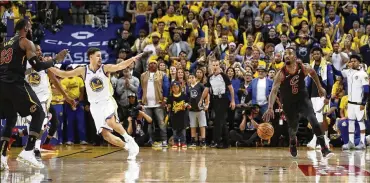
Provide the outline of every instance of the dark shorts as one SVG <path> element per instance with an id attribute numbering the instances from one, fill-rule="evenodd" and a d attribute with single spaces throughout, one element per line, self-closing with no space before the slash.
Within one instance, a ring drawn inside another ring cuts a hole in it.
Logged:
<path id="1" fill-rule="evenodd" d="M 308 115 L 312 114 L 314 115 L 315 114 L 313 108 L 311 100 L 307 97 L 303 97 L 301 100 L 293 101 L 283 101 L 283 110 L 286 117 L 287 117 L 288 123 L 291 122 L 298 122 L 301 116 L 307 118 Z"/>
<path id="2" fill-rule="evenodd" d="M 35 93 L 29 85 L 28 83 L 24 82 L 10 83 L 6 83 L 0 82 L 0 118 L 16 117 L 17 113 L 23 117 L 30 115 L 37 110 L 37 107 L 41 107 L 40 102 Z"/>

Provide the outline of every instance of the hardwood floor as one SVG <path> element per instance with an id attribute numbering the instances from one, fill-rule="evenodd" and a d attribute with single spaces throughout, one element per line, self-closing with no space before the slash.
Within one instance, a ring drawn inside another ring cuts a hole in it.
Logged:
<path id="1" fill-rule="evenodd" d="M 1 182 L 221 182 L 328 182 L 370 182 L 370 150 L 364 151 L 353 151 L 343 152 L 339 149 L 335 149 L 336 156 L 328 160 L 322 160 L 320 151 L 309 151 L 305 148 L 300 148 L 298 158 L 292 158 L 287 148 L 232 148 L 224 150 L 214 149 L 189 149 L 185 150 L 141 148 L 136 161 L 126 161 L 128 153 L 121 149 L 113 147 L 104 147 L 82 146 L 74 146 L 59 146 L 57 152 L 44 152 L 42 158 L 46 168 L 39 170 L 17 162 L 15 158 L 21 149 L 16 147 L 11 150 L 8 162 L 10 170 L 1 173 Z"/>

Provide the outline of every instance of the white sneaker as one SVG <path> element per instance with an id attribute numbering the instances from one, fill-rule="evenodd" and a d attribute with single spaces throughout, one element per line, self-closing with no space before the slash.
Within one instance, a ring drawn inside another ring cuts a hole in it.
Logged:
<path id="1" fill-rule="evenodd" d="M 0 170 L 2 171 L 10 169 L 9 168 L 7 162 L 7 157 L 2 155 L 1 156 L 1 165 Z"/>
<path id="2" fill-rule="evenodd" d="M 312 150 L 315 150 L 316 146 L 315 148 L 316 144 L 315 143 L 311 143 L 311 142 L 307 144 L 307 147 Z"/>
<path id="3" fill-rule="evenodd" d="M 129 147 L 128 149 L 129 155 L 127 159 L 130 160 L 135 160 L 137 155 L 139 152 L 139 146 L 137 144 L 134 140 L 130 140 L 132 141 L 129 141 L 128 145 Z"/>
<path id="4" fill-rule="evenodd" d="M 36 168 L 44 168 L 44 164 L 41 162 L 37 161 L 34 153 L 32 149 L 31 151 L 22 150 L 22 152 L 18 155 L 17 160 L 18 161 Z"/>

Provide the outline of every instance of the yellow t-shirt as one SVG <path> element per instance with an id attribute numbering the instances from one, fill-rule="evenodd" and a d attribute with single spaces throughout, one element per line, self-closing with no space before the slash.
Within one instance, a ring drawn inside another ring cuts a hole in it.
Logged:
<path id="1" fill-rule="evenodd" d="M 226 27 L 231 27 L 233 31 L 234 29 L 234 31 L 237 30 L 238 30 L 238 25 L 237 21 L 233 18 L 230 18 L 228 22 L 226 19 L 226 17 L 224 17 L 220 19 L 219 22 L 223 27 L 228 26 Z"/>
<path id="2" fill-rule="evenodd" d="M 308 23 L 308 19 L 307 18 L 303 16 L 304 17 L 298 18 L 300 17 L 294 17 L 292 20 L 292 25 L 293 27 L 297 26 L 303 21 L 307 21 Z"/>
<path id="3" fill-rule="evenodd" d="M 52 86 L 52 99 L 51 103 L 52 105 L 63 104 L 64 102 L 64 97 L 60 92 L 53 88 L 56 86 Z M 66 89 L 64 85 L 61 86 L 65 89 Z"/>
<path id="4" fill-rule="evenodd" d="M 265 61 L 259 60 L 258 62 L 258 66 L 262 66 L 266 67 L 266 65 L 267 65 Z M 258 73 L 257 71 L 256 71 L 253 76 L 255 78 L 257 78 L 259 74 Z"/>
<path id="5" fill-rule="evenodd" d="M 348 103 L 348 95 L 344 96 L 343 96 L 341 100 L 339 108 L 344 110 L 344 113 L 345 117 L 348 117 L 347 107 Z"/>
<path id="6" fill-rule="evenodd" d="M 280 69 L 284 66 L 284 62 L 279 62 L 281 63 L 270 64 L 270 67 L 268 68 L 273 68 L 277 70 L 282 70 Z"/>
<path id="7" fill-rule="evenodd" d="M 64 78 L 61 82 L 61 83 L 66 90 L 67 95 L 73 99 L 77 99 L 79 98 L 81 93 L 80 92 L 80 88 L 84 87 L 84 81 L 79 77 L 73 77 L 71 78 Z"/>
<path id="8" fill-rule="evenodd" d="M 168 15 L 166 15 L 162 17 L 161 20 L 161 21 L 165 22 L 166 26 L 165 25 L 165 30 L 168 30 L 169 27 L 171 22 L 175 21 L 178 27 L 179 26 L 183 26 L 183 18 L 181 16 L 173 15 L 172 17 Z"/>

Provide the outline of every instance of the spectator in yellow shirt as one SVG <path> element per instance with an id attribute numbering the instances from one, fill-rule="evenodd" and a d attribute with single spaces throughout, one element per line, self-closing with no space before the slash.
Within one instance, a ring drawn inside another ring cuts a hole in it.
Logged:
<path id="1" fill-rule="evenodd" d="M 239 35 L 238 34 L 238 25 L 237 21 L 233 18 L 232 19 L 229 11 L 230 10 L 226 10 L 225 12 L 225 16 L 222 17 L 219 21 L 220 24 L 224 27 L 229 27 L 232 31 L 235 36 Z"/>
<path id="2" fill-rule="evenodd" d="M 170 23 L 174 21 L 175 21 L 178 26 L 182 26 L 183 24 L 183 18 L 177 15 L 175 15 L 175 9 L 173 5 L 170 5 L 168 8 L 167 13 L 166 15 L 162 17 L 161 21 L 162 21 L 166 24 L 165 29 L 166 31 L 170 27 Z"/>
<path id="3" fill-rule="evenodd" d="M 81 77 L 73 77 L 69 78 L 64 78 L 61 82 L 61 83 L 66 90 L 67 93 L 69 97 L 79 102 L 76 107 L 77 108 L 72 108 L 71 106 L 67 104 L 65 105 L 66 109 L 67 121 L 67 145 L 71 145 L 74 143 L 75 139 L 75 135 L 74 135 L 76 123 L 78 128 L 80 144 L 85 145 L 87 144 L 86 139 L 86 129 L 84 113 L 84 107 L 82 103 L 83 102 L 84 92 L 84 82 Z M 73 68 L 70 64 L 68 67 L 67 65 L 67 70 L 73 70 Z"/>

